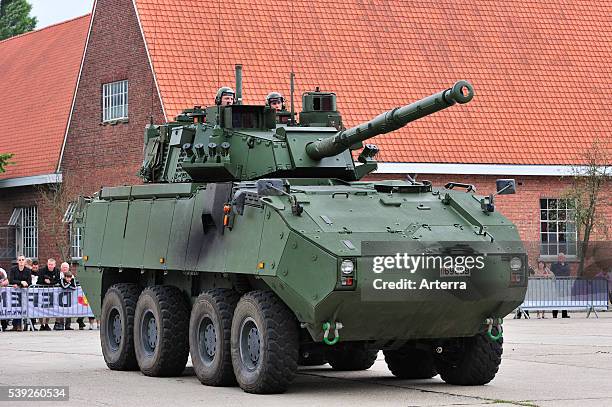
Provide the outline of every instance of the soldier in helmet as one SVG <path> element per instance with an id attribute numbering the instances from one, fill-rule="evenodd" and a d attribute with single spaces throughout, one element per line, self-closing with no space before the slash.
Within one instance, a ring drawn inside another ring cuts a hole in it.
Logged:
<path id="1" fill-rule="evenodd" d="M 283 97 L 279 92 L 271 92 L 267 95 L 266 100 L 266 105 L 276 111 L 280 111 L 285 110 L 284 98 Z"/>
<path id="2" fill-rule="evenodd" d="M 225 106 L 232 105 L 234 104 L 235 94 L 234 90 L 229 87 L 225 86 L 218 89 L 215 99 L 216 105 Z"/>

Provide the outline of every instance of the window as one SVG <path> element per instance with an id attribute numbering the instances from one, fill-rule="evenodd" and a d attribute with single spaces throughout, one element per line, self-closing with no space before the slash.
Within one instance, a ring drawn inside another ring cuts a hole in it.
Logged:
<path id="1" fill-rule="evenodd" d="M 544 256 L 556 256 L 560 251 L 570 256 L 576 256 L 577 252 L 577 233 L 575 219 L 575 212 L 573 206 L 573 202 L 565 199 L 546 199 L 540 199 L 540 253 Z"/>
<path id="2" fill-rule="evenodd" d="M 14 260 L 16 256 L 15 241 L 15 228 L 7 226 L 0 226 L 0 259 L 5 259 Z"/>
<path id="3" fill-rule="evenodd" d="M 14 209 L 10 219 L 8 225 L 15 228 L 15 254 L 22 254 L 26 257 L 33 258 L 38 258 L 38 230 L 37 207 L 24 207 Z"/>
<path id="4" fill-rule="evenodd" d="M 70 202 L 63 217 L 62 222 L 67 223 L 69 227 L 70 237 L 70 255 L 72 258 L 74 260 L 82 258 L 82 228 L 76 227 L 73 223 L 73 219 L 77 204 L 76 202 Z"/>
<path id="5" fill-rule="evenodd" d="M 70 253 L 72 259 L 78 259 L 82 258 L 82 231 L 80 227 L 76 227 L 71 224 L 70 231 L 71 250 Z"/>
<path id="6" fill-rule="evenodd" d="M 126 80 L 105 84 L 103 86 L 102 100 L 103 122 L 106 122 L 120 119 L 124 119 L 128 117 L 128 81 Z"/>

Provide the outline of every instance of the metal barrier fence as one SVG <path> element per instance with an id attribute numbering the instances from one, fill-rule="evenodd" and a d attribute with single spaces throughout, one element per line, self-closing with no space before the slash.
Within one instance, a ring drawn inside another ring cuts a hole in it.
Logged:
<path id="1" fill-rule="evenodd" d="M 530 311 L 557 310 L 587 310 L 587 318 L 593 311 L 597 317 L 597 310 L 607 310 L 609 302 L 609 292 L 608 281 L 604 279 L 596 279 L 592 280 L 561 277 L 555 278 L 529 278 L 526 296 L 524 301 L 519 308 L 519 312 Z"/>
<path id="2" fill-rule="evenodd" d="M 65 288 L 57 286 L 32 286 L 28 288 L 20 288 L 4 287 L 0 288 L 0 320 L 11 320 L 13 319 L 22 320 L 22 325 L 28 326 L 30 319 L 37 318 L 67 318 L 94 317 L 90 307 L 81 287 L 63 289 Z"/>

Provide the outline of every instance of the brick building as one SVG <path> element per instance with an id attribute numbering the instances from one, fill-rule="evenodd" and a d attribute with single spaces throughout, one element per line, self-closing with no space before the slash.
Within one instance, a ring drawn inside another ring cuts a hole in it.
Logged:
<path id="1" fill-rule="evenodd" d="M 6 172 L 0 174 L 0 266 L 7 267 L 18 252 L 34 258 L 56 254 L 56 239 L 44 238 L 55 232 L 54 210 L 41 198 L 44 192 L 61 185 L 62 177 L 59 166 L 81 62 L 89 25 L 89 15 L 74 19 L 0 42 L 0 140 L 0 153 L 13 153 L 12 164 L 6 167 Z"/>
<path id="2" fill-rule="evenodd" d="M 100 186 L 141 182 L 135 175 L 141 161 L 143 128 L 151 119 L 156 122 L 171 119 L 185 107 L 211 104 L 217 87 L 233 83 L 233 68 L 236 63 L 244 64 L 244 103 L 261 103 L 268 92 L 275 89 L 288 96 L 290 69 L 296 71 L 296 111 L 301 93 L 318 87 L 338 93 L 338 106 L 347 127 L 368 119 L 378 113 L 446 88 L 460 78 L 472 81 L 477 93 L 472 103 L 419 120 L 400 131 L 376 138 L 382 162 L 375 177 L 398 178 L 414 172 L 440 186 L 450 180 L 475 184 L 481 194 L 494 190 L 496 177 L 516 177 L 520 193 L 498 199 L 498 208 L 517 224 L 523 239 L 531 243 L 531 257 L 554 258 L 558 250 L 576 254 L 576 231 L 562 194 L 570 181 L 560 176 L 571 174 L 573 166 L 582 164 L 582 154 L 595 139 L 611 142 L 612 107 L 607 101 L 612 74 L 609 68 L 612 37 L 608 10 L 601 4 L 555 0 L 548 2 L 510 0 L 502 5 L 473 0 L 455 1 L 399 2 L 347 0 L 330 7 L 302 0 L 285 3 L 235 0 L 205 7 L 195 0 L 96 0 L 60 169 L 65 187 L 73 193 L 94 193 Z M 602 205 L 608 222 L 612 216 L 610 205 Z"/>

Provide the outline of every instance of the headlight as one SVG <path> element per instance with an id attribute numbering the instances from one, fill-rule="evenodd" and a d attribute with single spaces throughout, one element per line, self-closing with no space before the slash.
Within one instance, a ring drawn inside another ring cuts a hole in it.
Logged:
<path id="1" fill-rule="evenodd" d="M 510 266 L 511 270 L 516 271 L 520 270 L 522 266 L 522 262 L 520 258 L 518 257 L 513 257 L 510 261 Z"/>
<path id="2" fill-rule="evenodd" d="M 354 263 L 350 260 L 347 259 L 347 260 L 342 261 L 340 268 L 342 273 L 346 275 L 351 274 L 354 272 Z"/>

